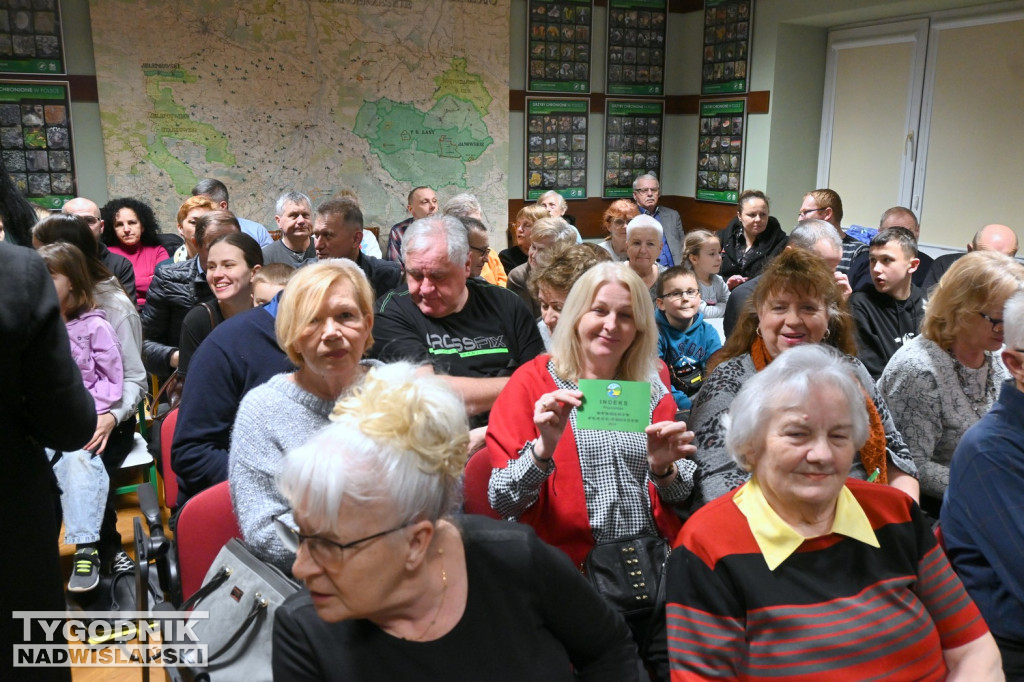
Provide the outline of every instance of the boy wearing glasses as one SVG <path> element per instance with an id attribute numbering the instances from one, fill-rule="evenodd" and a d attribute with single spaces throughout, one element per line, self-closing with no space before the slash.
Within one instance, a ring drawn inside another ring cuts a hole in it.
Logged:
<path id="1" fill-rule="evenodd" d="M 658 349 L 659 355 L 669 368 L 672 394 L 680 411 L 689 410 L 691 406 L 691 398 L 702 386 L 707 359 L 722 346 L 718 331 L 704 320 L 700 310 L 701 297 L 696 276 L 688 266 L 677 265 L 669 268 L 660 274 L 656 286 L 657 295 L 655 317 L 659 331 Z"/>

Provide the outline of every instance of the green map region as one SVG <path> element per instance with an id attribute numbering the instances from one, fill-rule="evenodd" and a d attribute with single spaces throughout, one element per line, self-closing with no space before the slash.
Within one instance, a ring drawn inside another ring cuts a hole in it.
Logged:
<path id="1" fill-rule="evenodd" d="M 420 183 L 426 178 L 437 178 L 437 185 L 450 184 L 466 188 L 466 164 L 479 158 L 493 142 L 482 119 L 479 100 L 474 102 L 444 93 L 429 111 L 423 111 L 410 104 L 402 103 L 385 98 L 365 102 L 358 112 L 353 132 L 368 143 L 386 171 L 399 182 Z"/>

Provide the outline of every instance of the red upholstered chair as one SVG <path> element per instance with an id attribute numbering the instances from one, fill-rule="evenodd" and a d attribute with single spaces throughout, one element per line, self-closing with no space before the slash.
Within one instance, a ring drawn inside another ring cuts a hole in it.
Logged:
<path id="1" fill-rule="evenodd" d="M 178 481 L 171 465 L 171 447 L 178 416 L 179 409 L 176 407 L 169 412 L 164 417 L 160 427 L 160 450 L 161 466 L 164 496 L 164 504 L 173 511 L 177 508 L 178 490 Z"/>
<path id="2" fill-rule="evenodd" d="M 221 548 L 233 537 L 241 538 L 241 532 L 234 514 L 230 496 L 229 483 L 225 481 L 203 491 L 191 498 L 182 508 L 178 517 L 175 536 L 183 596 L 187 598 L 200 588 L 206 574 Z"/>
<path id="3" fill-rule="evenodd" d="M 488 501 L 487 489 L 492 470 L 487 449 L 483 448 L 472 455 L 467 463 L 464 475 L 464 509 L 466 513 L 482 515 L 497 519 L 501 518 L 491 507 Z"/>

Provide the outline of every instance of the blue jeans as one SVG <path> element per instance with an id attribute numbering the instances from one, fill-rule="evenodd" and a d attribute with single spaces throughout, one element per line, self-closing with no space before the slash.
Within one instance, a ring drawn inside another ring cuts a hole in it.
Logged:
<path id="1" fill-rule="evenodd" d="M 61 489 L 61 500 L 65 529 L 65 544 L 73 545 L 98 542 L 100 535 L 100 528 L 107 500 L 110 480 L 101 458 L 86 450 L 65 452 L 53 468 Z M 47 449 L 47 454 L 51 461 L 54 459 L 55 451 Z"/>

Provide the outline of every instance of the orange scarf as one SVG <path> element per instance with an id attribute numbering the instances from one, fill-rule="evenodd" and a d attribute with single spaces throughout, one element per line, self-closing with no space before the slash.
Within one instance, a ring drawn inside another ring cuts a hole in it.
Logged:
<path id="1" fill-rule="evenodd" d="M 880 473 L 874 482 L 888 484 L 887 467 L 886 439 L 884 428 L 879 414 L 870 395 L 860 386 L 865 398 L 865 404 L 869 418 L 869 435 L 867 440 L 860 450 L 861 461 L 869 476 L 877 469 Z M 762 371 L 772 360 L 761 337 L 757 337 L 751 347 L 750 354 L 756 371 Z"/>

